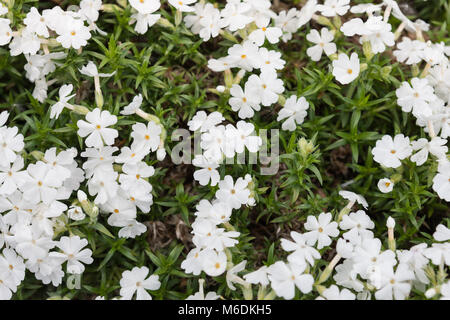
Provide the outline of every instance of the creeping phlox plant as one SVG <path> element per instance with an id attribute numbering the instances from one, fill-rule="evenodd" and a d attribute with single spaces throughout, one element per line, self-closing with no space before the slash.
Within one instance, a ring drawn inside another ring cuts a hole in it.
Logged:
<path id="1" fill-rule="evenodd" d="M 450 134 L 450 46 L 433 39 L 437 28 L 404 12 L 404 7 L 393 0 L 362 3 L 347 0 L 303 1 L 233 0 L 222 1 L 172 0 L 96 0 L 41 2 L 0 0 L 0 43 L 2 91 L 5 97 L 0 118 L 0 299 L 48 298 L 53 299 L 256 299 L 394 300 L 413 299 L 450 299 L 450 217 L 450 162 L 447 145 Z M 168 216 L 177 219 L 169 247 L 154 244 L 167 235 Z M 270 159 L 279 171 L 264 173 L 260 170 Z M 182 148 L 174 143 L 177 129 L 184 129 Z M 345 180 L 328 173 L 340 167 Z M 330 168 L 325 164 L 327 151 L 333 154 Z M 351 155 L 339 162 L 336 150 Z M 179 162 L 175 151 L 189 154 Z M 448 36 L 443 22 L 439 37 Z M 282 151 L 264 157 L 268 149 Z M 271 130 L 271 139 L 261 133 Z M 195 153 L 190 160 L 191 142 Z"/>

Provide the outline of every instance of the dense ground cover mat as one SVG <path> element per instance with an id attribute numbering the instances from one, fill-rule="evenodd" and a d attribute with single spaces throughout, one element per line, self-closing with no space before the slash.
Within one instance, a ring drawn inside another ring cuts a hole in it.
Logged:
<path id="1" fill-rule="evenodd" d="M 444 0 L 415 1 L 283 0 L 81 0 L 0 0 L 0 299 L 150 300 L 283 299 L 361 300 L 450 299 L 450 162 L 447 142 L 450 136 L 450 4 Z"/>

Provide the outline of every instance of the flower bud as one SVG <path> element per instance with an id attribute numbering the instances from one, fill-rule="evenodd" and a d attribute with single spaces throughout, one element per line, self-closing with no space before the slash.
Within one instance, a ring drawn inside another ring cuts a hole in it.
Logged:
<path id="1" fill-rule="evenodd" d="M 425 292 L 425 296 L 429 299 L 435 296 L 436 294 L 437 293 L 435 288 L 431 288 L 429 289 Z"/>
<path id="2" fill-rule="evenodd" d="M 395 226 L 395 221 L 392 217 L 388 217 L 386 225 L 389 229 L 393 229 Z"/>
<path id="3" fill-rule="evenodd" d="M 157 157 L 158 161 L 163 161 L 166 155 L 166 150 L 163 148 L 159 148 L 157 151 Z"/>
<path id="4" fill-rule="evenodd" d="M 314 151 L 314 144 L 310 141 L 309 141 L 302 137 L 298 142 L 298 145 L 301 155 L 305 158 Z"/>

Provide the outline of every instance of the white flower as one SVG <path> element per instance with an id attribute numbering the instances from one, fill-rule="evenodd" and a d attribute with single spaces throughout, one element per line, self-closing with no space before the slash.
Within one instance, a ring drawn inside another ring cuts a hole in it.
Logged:
<path id="1" fill-rule="evenodd" d="M 84 75 L 86 75 L 90 77 L 110 77 L 116 73 L 115 71 L 112 73 L 107 74 L 105 73 L 99 73 L 96 65 L 91 61 L 89 61 L 86 66 L 84 66 L 80 69 L 78 70 Z"/>
<path id="2" fill-rule="evenodd" d="M 17 223 L 14 230 L 12 231 L 14 235 L 13 238 L 15 243 L 17 243 L 15 248 L 16 252 L 26 259 L 34 260 L 42 259 L 46 257 L 50 249 L 54 247 L 55 243 L 50 238 L 46 236 L 39 230 L 37 226 L 30 226 Z"/>
<path id="3" fill-rule="evenodd" d="M 224 228 L 218 228 L 213 220 L 207 219 L 197 219 L 192 225 L 194 235 L 192 240 L 195 245 L 199 247 L 210 249 L 214 249 L 218 251 L 222 251 L 226 248 L 235 246 L 238 242 L 238 240 L 234 239 L 240 235 L 240 233 L 235 231 L 230 231 L 226 232 Z"/>
<path id="4" fill-rule="evenodd" d="M 381 241 L 376 238 L 366 238 L 362 240 L 361 245 L 356 246 L 354 251 L 353 260 L 355 264 L 354 267 L 355 272 L 359 273 L 364 279 L 371 279 L 375 286 L 379 286 L 380 277 L 380 273 L 382 270 L 392 268 L 396 263 L 395 254 L 392 250 L 381 251 Z"/>
<path id="5" fill-rule="evenodd" d="M 71 18 L 64 26 L 61 30 L 61 32 L 56 39 L 64 48 L 71 48 L 78 49 L 83 46 L 87 45 L 87 40 L 91 38 L 90 30 L 84 25 L 83 21 Z"/>
<path id="6" fill-rule="evenodd" d="M 158 290 L 162 284 L 159 280 L 159 276 L 153 275 L 147 278 L 149 271 L 148 267 L 142 266 L 144 267 L 134 267 L 133 269 L 124 271 L 121 278 L 120 283 L 121 288 L 120 291 L 121 298 L 124 300 L 131 300 L 135 292 L 136 294 L 136 300 L 150 300 L 152 299 L 151 295 L 146 290 Z"/>
<path id="7" fill-rule="evenodd" d="M 246 204 L 250 195 L 250 191 L 247 187 L 248 183 L 244 178 L 238 178 L 234 184 L 233 179 L 229 174 L 223 178 L 225 179 L 219 182 L 219 190 L 217 190 L 216 195 L 217 199 L 227 204 L 234 209 L 240 209 L 241 205 Z"/>
<path id="8" fill-rule="evenodd" d="M 443 225 L 444 224 L 439 224 L 436 228 L 436 230 L 434 234 L 433 233 L 433 238 L 437 241 L 446 241 L 450 240 L 450 229 Z"/>
<path id="9" fill-rule="evenodd" d="M 394 186 L 394 182 L 391 180 L 387 178 L 382 178 L 384 179 L 380 179 L 377 185 L 379 189 L 382 193 L 388 193 L 392 191 Z"/>
<path id="10" fill-rule="evenodd" d="M 280 70 L 283 69 L 286 62 L 282 59 L 281 58 L 281 53 L 277 51 L 273 50 L 269 50 L 263 47 L 259 49 L 259 53 L 261 65 L 260 68 L 261 72 L 272 71 Z"/>
<path id="11" fill-rule="evenodd" d="M 409 138 L 404 136 L 403 134 L 398 134 L 393 138 L 388 135 L 384 135 L 381 139 L 377 141 L 374 149 L 372 149 L 372 155 L 374 156 L 374 160 L 384 166 L 390 168 L 397 168 L 402 165 L 400 160 L 402 160 L 410 156 L 412 152 L 412 147 L 411 147 Z"/>
<path id="12" fill-rule="evenodd" d="M 49 204 L 55 200 L 58 194 L 58 189 L 62 184 L 62 180 L 57 171 L 56 170 L 52 170 L 50 166 L 39 160 L 36 164 L 32 164 L 28 165 L 27 170 L 29 177 L 22 187 L 23 195 L 26 200 L 36 204 L 41 201 L 45 203 L 45 204 Z"/>
<path id="13" fill-rule="evenodd" d="M 309 231 L 303 235 L 309 245 L 314 245 L 317 241 L 317 248 L 320 249 L 331 244 L 331 237 L 335 237 L 339 235 L 338 226 L 337 222 L 332 221 L 332 213 L 321 213 L 317 219 L 316 217 L 311 215 L 307 217 L 307 221 L 304 225 L 305 229 Z"/>
<path id="14" fill-rule="evenodd" d="M 142 105 L 143 99 L 141 94 L 138 94 L 138 95 L 134 97 L 131 103 L 124 107 L 120 114 L 125 115 L 131 115 L 135 113 L 140 107 Z"/>
<path id="15" fill-rule="evenodd" d="M 448 140 L 437 137 L 433 137 L 430 142 L 427 139 L 423 138 L 420 139 L 411 143 L 412 149 L 416 151 L 418 150 L 420 151 L 411 156 L 411 161 L 415 162 L 419 166 L 425 163 L 428 158 L 429 152 L 435 156 L 439 159 L 445 157 L 445 155 L 448 151 L 448 147 L 446 145 Z"/>
<path id="16" fill-rule="evenodd" d="M 275 26 L 281 28 L 283 32 L 282 41 L 286 42 L 292 38 L 292 34 L 296 32 L 299 27 L 298 13 L 300 13 L 295 9 L 297 8 L 292 8 L 287 12 L 284 10 L 279 12 L 278 16 L 274 18 L 274 20 Z"/>
<path id="17" fill-rule="evenodd" d="M 450 281 L 447 281 L 447 282 L 441 285 L 440 290 L 441 295 L 440 300 L 450 300 Z"/>
<path id="18" fill-rule="evenodd" d="M 55 119 L 57 119 L 63 110 L 66 105 L 67 105 L 69 100 L 75 96 L 75 94 L 70 95 L 73 89 L 73 85 L 71 84 L 67 84 L 69 85 L 64 85 L 60 87 L 59 92 L 59 101 L 53 105 L 52 104 L 51 109 L 50 118 Z"/>
<path id="19" fill-rule="evenodd" d="M 216 162 L 208 160 L 207 158 L 202 155 L 198 155 L 193 159 L 192 163 L 194 166 L 203 168 L 195 171 L 193 176 L 196 181 L 199 181 L 200 185 L 205 186 L 210 183 L 212 187 L 213 186 L 217 185 L 220 179 L 220 175 L 217 169 L 220 166 Z"/>
<path id="20" fill-rule="evenodd" d="M 93 22 L 97 21 L 99 16 L 99 10 L 101 10 L 102 5 L 102 1 L 100 0 L 82 0 L 80 3 L 80 9 L 79 13 L 83 15 L 88 19 Z"/>
<path id="21" fill-rule="evenodd" d="M 9 45 L 10 49 L 10 56 L 16 56 L 22 54 L 26 54 L 35 55 L 39 51 L 41 43 L 40 40 L 34 31 L 25 28 L 20 35 L 16 35 L 10 43 Z M 6 32 L 8 35 L 8 30 Z"/>
<path id="22" fill-rule="evenodd" d="M 325 0 L 324 4 L 322 5 L 318 4 L 316 7 L 317 10 L 321 12 L 323 16 L 328 17 L 333 17 L 337 15 L 342 16 L 346 14 L 350 7 L 349 4 L 350 0 Z"/>
<path id="23" fill-rule="evenodd" d="M 228 205 L 224 203 L 219 201 L 215 201 L 211 204 L 208 200 L 202 199 L 196 207 L 195 216 L 199 218 L 209 219 L 216 225 L 226 222 L 228 222 L 232 213 L 232 209 Z"/>
<path id="24" fill-rule="evenodd" d="M 147 230 L 147 227 L 143 224 L 139 222 L 134 219 L 122 219 L 124 220 L 117 221 L 115 225 L 115 226 L 122 227 L 119 231 L 118 236 L 124 238 L 134 238 L 139 235 L 143 233 Z"/>
<path id="25" fill-rule="evenodd" d="M 372 231 L 366 229 L 373 229 L 375 226 L 369 216 L 362 210 L 358 210 L 357 212 L 352 212 L 349 214 L 343 216 L 341 221 L 338 226 L 343 230 L 350 230 L 344 234 L 343 237 L 348 240 L 355 244 L 359 242 L 355 237 L 364 238 L 372 238 L 373 236 Z"/>
<path id="26" fill-rule="evenodd" d="M 98 168 L 94 171 L 93 176 L 88 183 L 88 191 L 91 196 L 97 195 L 94 201 L 97 204 L 103 204 L 116 196 L 118 188 L 119 187 L 117 181 L 116 181 L 118 174 L 117 172 L 113 171 L 112 167 L 107 169 Z"/>
<path id="27" fill-rule="evenodd" d="M 281 261 L 277 261 L 276 263 L 270 266 L 268 271 L 269 275 L 268 276 L 271 282 L 272 289 L 276 292 L 277 296 L 279 296 L 285 299 L 290 300 L 294 298 L 295 294 L 295 286 L 303 293 L 308 293 L 312 290 L 312 286 L 314 282 L 313 277 L 309 274 L 303 274 L 306 268 L 306 264 L 302 265 L 293 264 L 291 263 L 287 264 Z"/>
<path id="28" fill-rule="evenodd" d="M 0 4 L 0 16 L 2 15 L 6 15 L 4 14 L 8 13 L 8 8 L 6 7 L 1 3 Z"/>
<path id="29" fill-rule="evenodd" d="M 249 14 L 251 7 L 248 3 L 239 2 L 233 1 L 235 2 L 228 2 L 225 7 L 225 8 L 221 10 L 221 15 L 223 18 L 220 27 L 222 28 L 227 27 L 232 32 L 245 28 L 246 25 L 250 23 L 254 20 Z"/>
<path id="30" fill-rule="evenodd" d="M 321 57 L 323 52 L 328 56 L 335 53 L 337 49 L 336 50 L 336 45 L 332 42 L 334 38 L 334 33 L 329 31 L 327 28 L 322 28 L 320 35 L 317 30 L 313 29 L 307 34 L 306 39 L 311 42 L 315 43 L 316 45 L 307 49 L 307 55 L 314 61 L 319 61 Z"/>
<path id="31" fill-rule="evenodd" d="M 137 33 L 141 34 L 145 34 L 148 30 L 148 28 L 152 26 L 160 19 L 161 15 L 159 14 L 142 14 L 138 12 L 132 15 L 130 20 L 129 23 L 132 24 L 136 21 L 135 29 L 134 29 Z"/>
<path id="32" fill-rule="evenodd" d="M 443 163 L 438 166 L 438 172 L 433 179 L 433 187 L 432 185 L 433 190 L 437 193 L 440 198 L 450 202 L 450 161 L 445 161 L 447 162 L 441 162 Z"/>
<path id="33" fill-rule="evenodd" d="M 254 125 L 241 120 L 241 121 L 237 122 L 235 129 L 232 125 L 227 125 L 227 130 L 232 130 L 233 128 L 235 140 L 234 142 L 234 146 L 236 153 L 240 153 L 244 152 L 244 146 L 251 152 L 256 153 L 259 149 L 262 144 L 262 140 L 259 136 L 251 135 L 254 131 Z"/>
<path id="34" fill-rule="evenodd" d="M 202 256 L 202 261 L 203 269 L 207 275 L 214 277 L 222 274 L 226 270 L 227 260 L 226 255 L 223 251 L 217 252 L 214 250 L 206 250 Z"/>
<path id="35" fill-rule="evenodd" d="M 253 117 L 255 111 L 260 111 L 260 98 L 258 95 L 252 94 L 254 92 L 249 89 L 249 87 L 246 83 L 245 88 L 244 92 L 241 87 L 237 84 L 233 84 L 232 88 L 230 90 L 231 98 L 229 99 L 229 103 L 232 108 L 232 110 L 236 112 L 239 111 L 238 116 L 242 119 Z"/>
<path id="36" fill-rule="evenodd" d="M 132 189 L 147 193 L 152 191 L 152 186 L 146 179 L 153 175 L 156 172 L 152 166 L 148 166 L 145 162 L 139 162 L 134 164 L 126 163 L 122 166 L 122 174 L 120 174 L 119 179 L 121 186 L 124 190 L 132 190 Z"/>
<path id="37" fill-rule="evenodd" d="M 176 9 L 181 11 L 182 12 L 191 12 L 195 11 L 195 9 L 189 5 L 194 3 L 198 0 L 169 0 L 169 3 L 176 8 Z"/>
<path id="38" fill-rule="evenodd" d="M 413 112 L 413 115 L 418 116 L 430 116 L 432 111 L 428 104 L 432 103 L 436 99 L 433 88 L 428 85 L 428 80 L 426 79 L 413 78 L 411 81 L 411 87 L 407 82 L 403 82 L 401 86 L 396 91 L 397 101 L 398 105 L 402 107 L 402 112 Z"/>
<path id="39" fill-rule="evenodd" d="M 24 24 L 28 27 L 26 28 L 33 31 L 38 35 L 48 39 L 49 35 L 49 34 L 47 26 L 45 20 L 45 18 L 41 16 L 37 9 L 35 7 L 31 7 L 30 11 L 27 13 L 26 18 L 23 20 Z"/>
<path id="40" fill-rule="evenodd" d="M 392 300 L 393 298 L 396 300 L 404 300 L 409 294 L 411 289 L 411 285 L 410 281 L 415 279 L 414 272 L 405 264 L 399 264 L 394 274 L 393 267 L 384 269 L 381 284 L 379 290 L 375 292 L 375 298 L 378 300 Z"/>
<path id="41" fill-rule="evenodd" d="M 189 130 L 192 131 L 196 131 L 200 129 L 200 132 L 204 132 L 208 131 L 212 128 L 224 121 L 225 119 L 221 113 L 216 111 L 211 113 L 208 115 L 203 111 L 198 111 L 192 119 L 188 122 Z"/>
<path id="42" fill-rule="evenodd" d="M 131 6 L 135 9 L 141 14 L 149 14 L 154 12 L 160 8 L 161 4 L 160 5 L 160 0 L 129 0 Z"/>
<path id="43" fill-rule="evenodd" d="M 448 266 L 450 266 L 450 242 L 446 242 L 444 243 L 434 243 L 433 242 L 432 247 L 428 248 L 425 249 L 423 254 L 426 258 L 430 259 L 433 264 L 437 266 L 441 265 L 441 263 L 443 263 Z"/>
<path id="44" fill-rule="evenodd" d="M 0 272 L 2 275 L 2 277 L 8 277 L 13 284 L 17 286 L 24 280 L 25 276 L 25 265 L 22 257 L 17 255 L 14 250 L 5 248 L 0 256 Z"/>
<path id="45" fill-rule="evenodd" d="M 295 131 L 296 127 L 304 122 L 304 120 L 307 115 L 307 111 L 309 107 L 309 104 L 304 97 L 297 98 L 297 96 L 293 95 L 287 99 L 283 107 L 279 112 L 277 119 L 277 121 L 285 120 L 282 125 L 283 130 Z"/>
<path id="46" fill-rule="evenodd" d="M 261 64 L 259 53 L 259 49 L 257 45 L 248 40 L 240 44 L 236 44 L 232 46 L 232 47 L 228 49 L 228 58 L 233 66 L 238 67 L 250 72 L 254 69 L 260 68 Z"/>
<path id="47" fill-rule="evenodd" d="M 340 190 L 342 191 L 339 191 L 339 195 L 345 199 L 350 201 L 351 206 L 350 204 L 348 207 L 351 208 L 355 202 L 359 203 L 361 205 L 366 209 L 368 208 L 368 204 L 365 198 L 362 196 L 353 192 L 348 191 L 344 190 Z"/>
<path id="48" fill-rule="evenodd" d="M 81 207 L 73 205 L 69 208 L 68 213 L 68 217 L 73 220 L 78 221 L 83 220 L 85 217 L 86 216 L 83 211 Z"/>
<path id="49" fill-rule="evenodd" d="M 399 260 L 399 264 L 407 264 L 411 270 L 415 272 L 416 279 L 422 283 L 428 284 L 429 280 L 426 274 L 424 269 L 427 264 L 428 266 L 428 259 L 423 255 L 424 251 L 427 247 L 427 243 L 421 243 L 410 248 L 410 250 L 397 250 L 396 254 Z"/>
<path id="50" fill-rule="evenodd" d="M 226 281 L 228 286 L 231 290 L 235 291 L 236 289 L 233 283 L 235 282 L 244 285 L 245 283 L 241 278 L 237 276 L 237 274 L 245 269 L 245 266 L 247 262 L 248 261 L 244 260 L 243 261 L 229 269 L 227 272 L 226 277 Z"/>
<path id="51" fill-rule="evenodd" d="M 423 51 L 427 45 L 423 42 L 418 40 L 412 40 L 407 37 L 403 37 L 401 43 L 400 41 L 397 45 L 398 50 L 394 50 L 393 53 L 396 58 L 400 62 L 410 65 L 418 63 L 422 60 Z"/>
<path id="52" fill-rule="evenodd" d="M 24 161 L 22 157 L 17 156 L 14 162 L 9 165 L 4 167 L 0 166 L 0 195 L 10 195 L 15 192 L 18 188 L 22 187 L 24 183 L 27 183 L 28 175 L 26 171 L 21 171 L 24 167 Z"/>
<path id="53" fill-rule="evenodd" d="M 160 137 L 162 130 L 161 126 L 157 125 L 154 121 L 149 121 L 146 126 L 144 123 L 137 122 L 132 126 L 132 130 L 131 137 L 133 137 L 132 149 L 138 149 L 156 151 L 160 143 Z"/>
<path id="54" fill-rule="evenodd" d="M 331 285 L 330 287 L 326 289 L 322 292 L 321 297 L 316 298 L 316 300 L 355 300 L 356 298 L 355 294 L 348 290 L 349 289 L 344 289 L 340 292 L 339 289 L 336 285 Z"/>
<path id="55" fill-rule="evenodd" d="M 333 66 L 333 72 L 332 72 L 336 79 L 338 81 L 342 84 L 347 84 L 351 82 L 357 78 L 359 74 L 360 70 L 360 64 L 359 59 L 357 53 L 351 53 L 350 59 L 345 53 L 340 53 L 337 60 L 333 60 L 332 64 Z"/>
<path id="56" fill-rule="evenodd" d="M 247 83 L 251 95 L 257 95 L 261 97 L 261 102 L 263 106 L 269 106 L 277 102 L 280 94 L 284 92 L 285 89 L 282 80 L 277 78 L 277 75 L 275 71 L 264 71 L 258 76 L 254 74 L 249 77 L 246 84 L 247 89 Z"/>
<path id="57" fill-rule="evenodd" d="M 195 275 L 199 275 L 202 272 L 203 268 L 203 254 L 208 251 L 210 250 L 207 249 L 203 250 L 203 252 L 201 248 L 195 248 L 190 251 L 186 257 L 186 258 L 181 264 L 181 268 L 187 273 L 191 273 Z"/>
<path id="58" fill-rule="evenodd" d="M 12 38 L 13 32 L 10 26 L 10 22 L 12 22 L 8 19 L 2 18 L 0 18 L 0 46 L 2 46 L 8 44 Z"/>
<path id="59" fill-rule="evenodd" d="M 256 284 L 260 284 L 264 286 L 268 285 L 269 284 L 268 273 L 268 267 L 266 266 L 262 266 L 257 270 L 247 274 L 242 277 L 249 283 Z"/>
<path id="60" fill-rule="evenodd" d="M 51 252 L 50 255 L 51 257 L 60 259 L 61 264 L 67 260 L 67 272 L 74 274 L 80 274 L 84 272 L 85 268 L 84 264 L 90 264 L 93 262 L 92 253 L 92 249 L 82 249 L 89 244 L 86 239 L 82 239 L 78 236 L 74 236 L 68 237 L 65 236 L 60 238 L 59 242 L 56 242 L 56 246 L 61 249 L 62 253 L 56 252 Z"/>
<path id="61" fill-rule="evenodd" d="M 269 24 L 269 20 L 265 21 L 267 22 L 260 23 L 256 23 L 257 27 L 257 29 L 252 32 L 249 36 L 248 39 L 255 43 L 259 47 L 263 45 L 265 41 L 265 39 L 267 39 L 269 43 L 274 44 L 278 43 L 279 39 L 282 35 L 282 31 L 280 28 L 276 27 L 270 27 Z"/>
<path id="62" fill-rule="evenodd" d="M 101 111 L 99 108 L 97 108 L 87 114 L 86 117 L 87 122 L 83 120 L 78 120 L 77 125 L 79 129 L 78 129 L 77 133 L 80 137 L 84 137 L 88 136 L 85 141 L 86 145 L 89 147 L 101 148 L 104 144 L 108 145 L 112 145 L 114 141 L 118 136 L 118 131 L 114 129 L 108 128 L 108 127 L 117 123 L 117 117 L 111 114 L 106 110 Z"/>
<path id="63" fill-rule="evenodd" d="M 313 267 L 315 259 L 320 259 L 321 255 L 314 247 L 309 246 L 306 242 L 307 239 L 301 234 L 292 230 L 290 234 L 294 242 L 286 239 L 281 239 L 281 246 L 284 250 L 288 252 L 292 252 L 288 257 L 288 261 L 297 264 L 302 265 L 308 263 Z"/>
<path id="64" fill-rule="evenodd" d="M 384 52 L 387 46 L 392 46 L 395 44 L 394 35 L 391 31 L 391 25 L 388 23 L 383 21 L 383 16 L 375 17 L 371 16 L 365 23 L 365 26 L 370 33 L 363 35 L 360 39 L 360 43 L 362 44 L 367 41 L 369 41 L 371 45 L 371 49 L 372 53 L 379 53 Z"/>

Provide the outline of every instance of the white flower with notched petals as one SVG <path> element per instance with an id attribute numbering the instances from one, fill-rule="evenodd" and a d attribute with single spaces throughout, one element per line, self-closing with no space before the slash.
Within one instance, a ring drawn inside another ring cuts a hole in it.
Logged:
<path id="1" fill-rule="evenodd" d="M 260 48 L 259 51 L 260 61 L 261 65 L 260 68 L 261 72 L 272 71 L 280 70 L 284 68 L 286 62 L 282 59 L 281 58 L 281 53 L 277 51 L 273 50 L 269 50 L 266 48 Z"/>
<path id="2" fill-rule="evenodd" d="M 403 134 L 397 134 L 392 140 L 392 136 L 386 135 L 376 142 L 376 145 L 374 149 L 372 149 L 372 155 L 374 156 L 374 160 L 384 166 L 390 168 L 397 168 L 402 165 L 400 160 L 402 160 L 410 156 L 412 152 L 412 147 L 411 147 L 409 138 L 404 136 Z"/>
<path id="3" fill-rule="evenodd" d="M 226 4 L 225 8 L 221 10 L 222 21 L 221 22 L 221 28 L 228 27 L 229 31 L 233 32 L 243 28 L 255 19 L 249 15 L 251 7 L 248 3 L 237 1 L 233 1 Z"/>
<path id="4" fill-rule="evenodd" d="M 193 165 L 202 169 L 194 171 L 194 179 L 200 183 L 200 185 L 205 186 L 210 183 L 212 187 L 213 186 L 217 185 L 220 179 L 220 175 L 217 169 L 220 166 L 217 162 L 209 160 L 209 159 L 202 155 L 197 155 L 193 160 Z"/>
<path id="5" fill-rule="evenodd" d="M 306 243 L 307 240 L 304 235 L 294 231 L 291 231 L 290 235 L 294 241 L 286 239 L 281 239 L 281 246 L 286 252 L 291 252 L 288 257 L 288 261 L 297 264 L 302 265 L 308 263 L 313 266 L 315 260 L 320 259 L 321 255 L 314 247 L 310 246 Z"/>
<path id="6" fill-rule="evenodd" d="M 306 39 L 311 42 L 316 44 L 316 45 L 307 49 L 307 55 L 314 61 L 319 61 L 321 57 L 323 52 L 328 56 L 335 53 L 337 49 L 335 43 L 332 42 L 334 38 L 334 33 L 329 31 L 327 28 L 322 28 L 320 34 L 317 30 L 313 29 L 307 34 Z"/>
<path id="7" fill-rule="evenodd" d="M 321 12 L 323 16 L 327 17 L 342 16 L 346 14 L 350 7 L 349 2 L 351 1 L 349 0 L 325 0 L 324 5 L 318 4 L 316 7 L 317 10 Z"/>
<path id="8" fill-rule="evenodd" d="M 338 59 L 332 61 L 333 69 L 333 74 L 338 82 L 342 84 L 347 84 L 351 82 L 357 78 L 360 72 L 360 62 L 357 53 L 351 53 L 350 59 L 346 54 L 342 53 L 338 55 Z"/>
<path id="9" fill-rule="evenodd" d="M 127 270 L 122 273 L 122 277 L 120 281 L 120 295 L 122 300 L 131 300 L 134 294 L 136 293 L 136 300 L 152 300 L 152 296 L 146 290 L 158 290 L 161 285 L 158 275 L 152 275 L 148 278 L 149 270 L 147 267 L 143 266 L 144 267 L 135 267 L 131 270 Z"/>
<path id="10" fill-rule="evenodd" d="M 45 19 L 38 11 L 35 7 L 31 7 L 30 11 L 27 13 L 26 18 L 23 20 L 24 24 L 28 27 L 26 28 L 33 31 L 38 35 L 47 38 L 49 37 L 49 33 Z"/>
<path id="11" fill-rule="evenodd" d="M 248 85 L 245 86 L 245 91 L 237 84 L 233 84 L 230 90 L 231 98 L 229 99 L 229 103 L 233 111 L 238 112 L 238 116 L 242 119 L 253 117 L 255 111 L 260 111 L 260 96 L 253 94 L 254 92 L 249 89 Z"/>
<path id="12" fill-rule="evenodd" d="M 227 258 L 225 252 L 221 251 L 217 252 L 214 250 L 206 250 L 202 255 L 202 267 L 206 274 L 213 277 L 218 276 L 224 273 L 226 269 L 227 263 Z"/>
<path id="13" fill-rule="evenodd" d="M 84 26 L 83 21 L 71 18 L 64 26 L 61 30 L 60 35 L 55 39 L 65 48 L 71 48 L 78 49 L 87 44 L 87 40 L 91 38 L 91 35 L 88 27 Z"/>
<path id="14" fill-rule="evenodd" d="M 249 77 L 247 81 L 246 86 L 250 90 L 250 94 L 257 95 L 261 97 L 261 102 L 263 106 L 269 106 L 277 102 L 280 94 L 284 92 L 285 88 L 282 80 L 278 79 L 277 75 L 275 71 L 264 71 L 259 76 L 254 74 Z"/>
<path id="15" fill-rule="evenodd" d="M 311 215 L 307 217 L 307 221 L 304 226 L 307 231 L 304 235 L 308 244 L 311 245 L 315 245 L 317 241 L 317 248 L 320 249 L 331 244 L 331 237 L 335 237 L 339 235 L 338 226 L 337 222 L 332 221 L 332 213 L 321 213 L 317 219 L 316 217 Z"/>
<path id="16" fill-rule="evenodd" d="M 78 236 L 73 236 L 69 237 L 65 236 L 60 238 L 56 245 L 62 252 L 51 252 L 50 255 L 51 257 L 59 259 L 61 263 L 67 261 L 67 272 L 74 274 L 80 274 L 84 272 L 85 268 L 84 264 L 90 264 L 93 262 L 92 253 L 92 249 L 82 249 L 89 244 L 86 239 L 82 239 Z"/>
<path id="17" fill-rule="evenodd" d="M 279 296 L 285 299 L 290 300 L 294 298 L 295 294 L 295 287 L 297 287 L 301 292 L 305 294 L 311 292 L 313 283 L 314 283 L 313 277 L 309 274 L 304 274 L 307 264 L 299 265 L 291 263 L 287 264 L 281 261 L 279 261 L 269 267 L 268 270 L 269 275 L 268 276 L 271 282 L 272 289 L 276 292 L 277 296 Z"/>
<path id="18" fill-rule="evenodd" d="M 402 107 L 402 112 L 413 112 L 413 115 L 418 116 L 429 116 L 433 113 L 429 105 L 429 104 L 436 100 L 433 88 L 429 85 L 427 79 L 412 78 L 411 81 L 411 85 L 407 82 L 403 82 L 401 86 L 396 90 L 397 101 L 398 105 Z"/>
<path id="19" fill-rule="evenodd" d="M 249 36 L 248 39 L 253 42 L 259 47 L 263 45 L 265 41 L 265 39 L 267 39 L 269 43 L 274 44 L 278 43 L 279 39 L 282 35 L 282 31 L 280 28 L 276 27 L 270 27 L 269 24 L 269 20 L 266 21 L 262 23 L 257 23 L 257 29 L 252 32 Z"/>
<path id="20" fill-rule="evenodd" d="M 411 161 L 415 162 L 419 166 L 425 163 L 428 158 L 429 154 L 430 153 L 439 159 L 444 157 L 448 151 L 448 147 L 446 146 L 447 140 L 439 137 L 435 137 L 429 141 L 424 138 L 418 139 L 417 141 L 413 141 L 411 144 L 413 151 L 419 151 L 410 157 Z"/>
<path id="21" fill-rule="evenodd" d="M 216 193 L 216 197 L 221 201 L 227 204 L 234 209 L 240 209 L 241 205 L 246 204 L 250 195 L 250 191 L 247 187 L 248 183 L 244 178 L 238 178 L 234 184 L 232 176 L 226 175 L 223 180 L 219 182 L 219 189 Z"/>
<path id="22" fill-rule="evenodd" d="M 238 67 L 250 72 L 254 69 L 260 68 L 261 64 L 261 59 L 259 53 L 259 47 L 250 41 L 248 40 L 240 44 L 236 44 L 232 46 L 232 47 L 228 49 L 228 58 L 233 66 Z"/>
<path id="23" fill-rule="evenodd" d="M 117 123 L 117 116 L 111 115 L 109 111 L 105 110 L 102 111 L 98 108 L 97 108 L 87 114 L 86 117 L 87 122 L 83 120 L 78 120 L 77 124 L 78 128 L 77 134 L 81 137 L 87 137 L 85 142 L 88 147 L 92 147 L 99 148 L 105 145 L 112 145 L 114 141 L 118 136 L 118 132 L 116 129 L 108 128 L 108 127 Z"/>
<path id="24" fill-rule="evenodd" d="M 285 120 L 282 125 L 282 129 L 285 130 L 294 131 L 298 125 L 303 124 L 304 120 L 307 115 L 307 111 L 309 107 L 309 104 L 304 97 L 297 98 L 297 96 L 293 95 L 287 99 L 283 107 L 279 112 L 277 119 L 277 121 Z"/>

